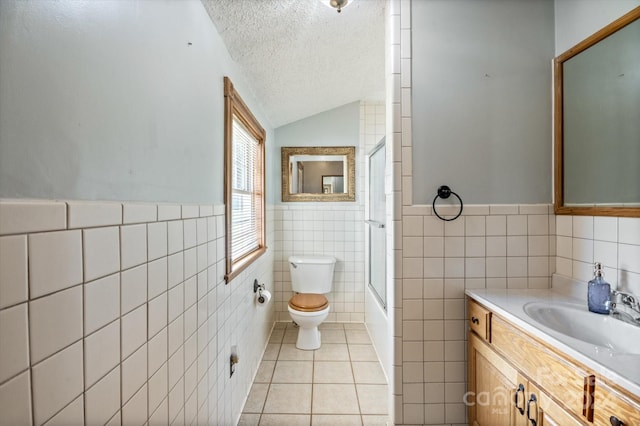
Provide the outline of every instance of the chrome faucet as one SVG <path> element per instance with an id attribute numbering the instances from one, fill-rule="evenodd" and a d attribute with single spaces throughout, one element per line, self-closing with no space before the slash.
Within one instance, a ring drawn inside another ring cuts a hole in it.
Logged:
<path id="1" fill-rule="evenodd" d="M 626 322 L 630 322 L 636 325 L 640 325 L 640 303 L 637 296 L 627 293 L 615 290 L 611 290 L 611 296 L 610 313 L 613 315 Z M 621 307 L 625 309 L 620 310 Z"/>

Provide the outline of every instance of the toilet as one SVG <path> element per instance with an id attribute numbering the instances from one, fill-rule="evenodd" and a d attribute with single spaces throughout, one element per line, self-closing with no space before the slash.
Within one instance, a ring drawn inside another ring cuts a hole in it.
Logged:
<path id="1" fill-rule="evenodd" d="M 288 302 L 288 310 L 292 319 L 299 327 L 296 348 L 304 350 L 315 350 L 321 346 L 321 338 L 318 326 L 327 318 L 330 308 L 328 300 L 324 295 L 330 292 L 332 288 L 334 270 L 336 259 L 331 256 L 291 256 L 289 259 L 292 289 L 295 293 Z"/>

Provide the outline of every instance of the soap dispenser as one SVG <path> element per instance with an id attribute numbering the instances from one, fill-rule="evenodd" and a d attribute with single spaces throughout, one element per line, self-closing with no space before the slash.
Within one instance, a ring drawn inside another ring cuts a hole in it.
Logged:
<path id="1" fill-rule="evenodd" d="M 601 263 L 594 263 L 594 278 L 588 282 L 588 309 L 592 312 L 602 314 L 609 314 L 610 310 L 611 299 L 610 284 L 604 280 Z"/>

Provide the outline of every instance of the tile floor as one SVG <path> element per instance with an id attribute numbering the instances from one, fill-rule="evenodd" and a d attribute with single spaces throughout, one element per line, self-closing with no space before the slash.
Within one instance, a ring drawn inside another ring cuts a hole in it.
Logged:
<path id="1" fill-rule="evenodd" d="M 277 323 L 273 331 L 240 419 L 239 426 L 261 425 L 388 425 L 388 400 L 386 379 L 364 324 L 350 323 L 326 323 L 321 325 L 322 345 L 320 349 L 313 351 L 298 350 L 295 346 L 298 329 L 291 323 Z"/>

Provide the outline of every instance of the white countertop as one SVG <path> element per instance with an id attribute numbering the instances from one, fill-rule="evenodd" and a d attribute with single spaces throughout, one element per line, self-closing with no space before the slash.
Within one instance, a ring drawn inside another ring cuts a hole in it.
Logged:
<path id="1" fill-rule="evenodd" d="M 620 354 L 613 353 L 604 348 L 575 339 L 545 326 L 535 321 L 526 314 L 523 308 L 525 304 L 532 302 L 557 302 L 573 304 L 587 311 L 586 296 L 581 300 L 564 293 L 550 289 L 538 290 L 471 289 L 467 289 L 466 294 L 497 314 L 542 340 L 550 346 L 566 354 L 582 364 L 593 372 L 602 376 L 615 383 L 640 398 L 640 355 Z"/>

